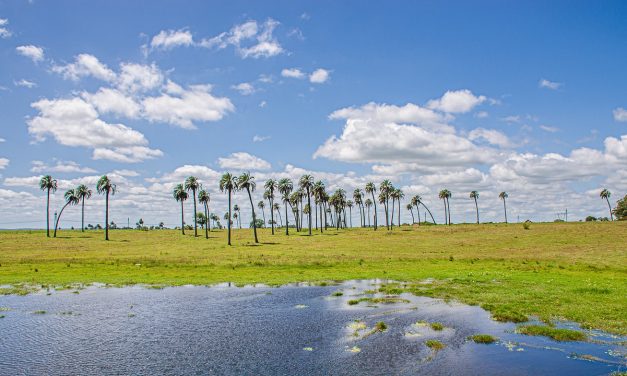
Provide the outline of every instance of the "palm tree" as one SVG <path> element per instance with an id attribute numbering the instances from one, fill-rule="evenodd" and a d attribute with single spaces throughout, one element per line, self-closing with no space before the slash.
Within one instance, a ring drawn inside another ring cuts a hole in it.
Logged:
<path id="1" fill-rule="evenodd" d="M 108 231 L 109 233 L 109 214 L 108 210 L 109 206 L 109 196 L 115 194 L 116 190 L 116 184 L 113 184 L 108 177 L 109 176 L 103 175 L 97 183 L 97 192 L 100 194 L 105 194 L 105 240 L 109 241 Z"/>
<path id="2" fill-rule="evenodd" d="M 363 209 L 363 194 L 360 188 L 353 190 L 353 198 L 355 205 L 357 205 L 359 209 L 360 215 L 359 213 L 360 219 L 361 227 L 365 227 L 365 215 L 363 215 L 364 210 Z"/>
<path id="3" fill-rule="evenodd" d="M 320 231 L 322 234 L 323 230 L 323 220 L 324 202 L 324 198 L 326 194 L 325 190 L 325 186 L 323 182 L 321 181 L 317 181 L 312 188 L 314 196 L 317 200 L 319 204 L 320 214 Z"/>
<path id="4" fill-rule="evenodd" d="M 480 223 L 479 218 L 479 213 L 477 200 L 479 196 L 479 195 L 478 191 L 474 190 L 472 192 L 471 190 L 469 197 L 474 200 L 476 208 L 476 223 L 478 224 Z"/>
<path id="5" fill-rule="evenodd" d="M 255 212 L 254 208 L 255 206 L 253 202 L 251 193 L 256 189 L 256 183 L 253 176 L 251 176 L 249 172 L 245 172 L 240 175 L 237 179 L 237 188 L 240 190 L 246 190 L 247 194 L 248 194 L 251 207 L 252 214 L 252 218 L 254 237 L 255 243 L 259 243 L 257 235 L 256 218 Z M 263 200 L 261 203 L 263 204 Z"/>
<path id="6" fill-rule="evenodd" d="M 280 226 L 282 226 L 282 218 L 280 214 L 280 207 L 278 203 L 273 203 L 273 205 L 272 209 L 277 212 L 279 220 L 280 220 Z M 274 223 L 273 224 L 274 226 Z"/>
<path id="7" fill-rule="evenodd" d="M 399 188 L 398 188 L 394 190 L 394 196 L 397 202 L 398 206 L 398 215 L 397 213 L 398 219 L 398 225 L 400 228 L 401 224 L 400 216 L 401 214 L 401 208 L 400 203 L 401 201 L 405 196 L 401 189 Z"/>
<path id="8" fill-rule="evenodd" d="M 266 223 L 265 214 L 265 204 L 263 200 L 261 201 L 259 201 L 257 205 L 259 209 L 263 210 L 262 211 L 264 227 L 265 227 Z"/>
<path id="9" fill-rule="evenodd" d="M 410 211 L 412 218 L 412 224 L 416 223 L 415 222 L 415 218 L 413 214 L 413 205 L 410 203 L 409 202 L 406 206 L 406 208 L 409 212 Z"/>
<path id="10" fill-rule="evenodd" d="M 346 202 L 346 206 L 349 208 L 349 212 L 350 228 L 354 227 L 352 225 L 352 208 L 354 204 L 353 201 L 349 200 Z"/>
<path id="11" fill-rule="evenodd" d="M 211 219 L 209 215 L 209 209 L 208 205 L 210 201 L 210 194 L 204 189 L 200 189 L 198 193 L 198 201 L 203 205 L 206 219 L 207 219 L 207 223 L 205 227 L 205 231 L 206 239 L 208 239 L 208 233 Z"/>
<path id="12" fill-rule="evenodd" d="M 364 202 L 366 209 L 367 207 L 368 215 L 368 227 L 372 226 L 371 225 L 370 218 L 370 209 L 373 203 L 373 201 L 369 198 L 364 201 Z"/>
<path id="13" fill-rule="evenodd" d="M 50 237 L 49 230 L 49 217 L 50 195 L 50 191 L 56 192 L 57 188 L 57 180 L 52 178 L 50 175 L 46 175 L 41 178 L 39 183 L 40 189 L 47 191 L 47 202 L 46 213 L 47 217 L 46 221 L 47 229 L 47 237 Z"/>
<path id="14" fill-rule="evenodd" d="M 279 180 L 277 187 L 279 191 L 282 195 L 282 199 L 284 203 L 285 209 L 285 215 L 286 221 L 285 225 L 286 231 L 286 235 L 289 235 L 289 227 L 288 210 L 288 206 L 290 203 L 290 194 L 293 189 L 293 184 L 291 180 L 287 178 L 283 178 Z"/>
<path id="15" fill-rule="evenodd" d="M 185 188 L 188 193 L 191 189 L 194 205 L 194 236 L 196 237 L 198 236 L 197 231 L 197 214 L 196 195 L 196 191 L 199 189 L 200 185 L 197 178 L 193 176 L 189 176 L 185 181 Z"/>
<path id="16" fill-rule="evenodd" d="M 184 211 L 184 201 L 188 199 L 188 194 L 183 184 L 177 184 L 173 190 L 173 197 L 174 197 L 176 201 L 181 203 L 181 227 L 182 235 L 185 235 Z"/>
<path id="17" fill-rule="evenodd" d="M 241 220 L 239 219 L 240 217 L 240 209 L 239 205 L 235 204 L 233 207 L 233 210 L 235 213 L 234 217 L 237 221 L 239 227 L 241 230 Z M 235 189 L 237 189 L 236 187 Z"/>
<path id="18" fill-rule="evenodd" d="M 221 178 L 219 183 L 219 187 L 221 192 L 228 192 L 228 218 L 227 222 L 228 228 L 228 245 L 231 246 L 231 220 L 232 216 L 231 211 L 231 203 L 232 191 L 237 187 L 234 176 L 228 172 L 223 174 Z"/>
<path id="19" fill-rule="evenodd" d="M 433 224 L 436 224 L 436 222 L 431 212 L 427 206 L 426 206 L 422 200 L 421 196 L 417 195 L 412 199 L 415 199 L 416 203 L 422 205 L 429 214 L 432 219 Z M 426 221 L 426 214 L 425 216 L 425 223 Z M 416 207 L 418 208 L 417 204 Z"/>
<path id="20" fill-rule="evenodd" d="M 67 191 L 66 191 L 64 195 L 66 202 L 59 213 L 59 214 L 55 223 L 54 229 L 54 233 L 53 237 L 57 238 L 56 237 L 56 236 L 58 225 L 60 221 L 61 216 L 65 208 L 69 205 L 74 205 L 78 204 L 80 200 L 75 191 L 75 190 L 71 189 Z"/>
<path id="21" fill-rule="evenodd" d="M 451 219 L 450 200 L 451 196 L 452 198 L 452 194 L 447 188 L 446 191 L 446 202 L 448 210 L 448 224 L 450 225 L 452 224 Z"/>
<path id="22" fill-rule="evenodd" d="M 410 201 L 410 205 L 415 206 L 417 210 L 418 224 L 421 225 L 420 210 L 419 211 L 420 196 L 418 195 L 416 195 L 412 197 Z"/>
<path id="23" fill-rule="evenodd" d="M 390 225 L 389 216 L 389 201 L 390 195 L 394 188 L 391 182 L 386 179 L 381 183 L 379 188 L 380 194 L 379 200 L 384 206 L 386 218 L 386 226 L 389 231 L 391 229 Z"/>
<path id="24" fill-rule="evenodd" d="M 84 232 L 84 212 L 85 200 L 90 198 L 92 196 L 92 192 L 86 185 L 82 184 L 75 189 L 76 196 L 80 199 L 82 205 L 81 212 L 81 232 Z"/>
<path id="25" fill-rule="evenodd" d="M 299 185 L 302 189 L 306 191 L 307 199 L 309 207 L 311 208 L 311 188 L 312 190 L 314 183 L 314 178 L 310 175 L 306 174 L 301 177 L 299 181 Z M 308 215 L 308 226 L 309 234 L 311 237 L 312 232 L 311 209 L 310 208 Z"/>
<path id="26" fill-rule="evenodd" d="M 274 228 L 275 224 L 274 217 L 274 192 L 277 188 L 277 181 L 273 179 L 268 179 L 265 184 L 264 187 L 266 191 L 264 195 L 265 198 L 266 194 L 269 201 L 269 202 L 271 214 L 271 221 L 272 233 L 274 236 Z M 280 218 L 280 214 L 279 212 L 279 216 Z"/>
<path id="27" fill-rule="evenodd" d="M 609 190 L 605 189 L 603 189 L 600 193 L 600 198 L 605 199 L 608 205 L 608 206 L 610 213 L 610 217 L 613 222 L 613 216 L 612 209 L 609 200 L 610 196 L 611 198 L 611 193 Z"/>
<path id="28" fill-rule="evenodd" d="M 372 197 L 372 202 L 374 205 L 374 229 L 376 232 L 377 228 L 377 213 L 376 200 L 374 195 L 376 191 L 376 187 L 373 182 L 368 182 L 365 187 L 365 191 L 366 193 L 370 193 Z"/>
<path id="29" fill-rule="evenodd" d="M 445 220 L 445 224 L 448 224 L 448 220 L 447 213 L 448 211 L 446 202 L 447 198 L 447 191 L 448 190 L 444 189 L 440 191 L 438 197 L 443 200 L 445 212 L 444 216 Z"/>
<path id="30" fill-rule="evenodd" d="M 499 194 L 499 198 L 503 200 L 504 209 L 505 221 L 506 225 L 508 223 L 507 216 L 506 204 L 506 200 L 508 197 L 508 196 L 507 192 L 504 192 L 504 191 Z"/>

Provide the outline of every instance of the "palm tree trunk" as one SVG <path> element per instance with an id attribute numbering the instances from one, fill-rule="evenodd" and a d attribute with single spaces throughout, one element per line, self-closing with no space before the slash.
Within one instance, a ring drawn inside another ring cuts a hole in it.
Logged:
<path id="1" fill-rule="evenodd" d="M 109 230 L 109 222 L 108 218 L 109 218 L 108 212 L 109 200 L 109 190 L 106 191 L 105 200 L 105 213 L 106 211 L 105 220 L 105 240 L 108 241 L 109 239 L 109 234 L 108 236 Z"/>
<path id="2" fill-rule="evenodd" d="M 506 202 L 505 198 L 503 199 L 504 207 L 505 223 L 507 224 L 508 222 L 507 217 Z"/>
<path id="3" fill-rule="evenodd" d="M 208 206 L 206 202 L 204 204 L 205 212 L 205 216 L 206 220 L 205 231 L 206 239 L 208 239 L 208 234 L 209 228 L 211 221 L 209 217 L 208 210 Z"/>
<path id="4" fill-rule="evenodd" d="M 288 208 L 289 202 L 287 201 L 284 202 L 285 209 L 286 225 L 285 224 L 286 231 L 286 235 L 289 235 L 289 225 L 288 212 Z"/>
<path id="5" fill-rule="evenodd" d="M 230 247 L 231 244 L 231 225 L 232 219 L 231 221 L 232 216 L 231 209 L 231 190 L 229 187 L 228 192 L 228 217 L 227 221 L 228 231 L 228 237 L 227 242 Z"/>
<path id="6" fill-rule="evenodd" d="M 384 207 L 386 222 L 386 229 L 389 230 L 390 230 L 389 224 L 388 211 L 388 206 L 386 202 L 384 201 L 383 203 Z"/>
<path id="7" fill-rule="evenodd" d="M 371 225 L 370 218 L 370 208 L 368 205 L 368 227 L 372 226 Z"/>
<path id="8" fill-rule="evenodd" d="M 401 218 L 400 220 L 401 210 L 400 199 L 399 197 L 398 204 L 398 225 L 400 229 L 401 226 Z M 413 216 L 413 213 L 412 214 Z"/>
<path id="9" fill-rule="evenodd" d="M 427 211 L 431 217 L 433 222 L 433 224 L 437 224 L 431 212 L 425 204 L 421 202 L 421 203 L 423 206 Z M 425 221 L 426 223 L 426 220 Z"/>
<path id="10" fill-rule="evenodd" d="M 81 221 L 81 232 L 84 232 L 84 196 L 82 199 Z"/>
<path id="11" fill-rule="evenodd" d="M 274 235 L 274 213 L 273 200 L 271 197 L 269 200 L 270 204 L 271 216 L 271 223 L 272 235 Z M 272 195 L 272 190 L 271 193 Z"/>
<path id="12" fill-rule="evenodd" d="M 194 208 L 194 236 L 196 237 L 198 236 L 197 231 L 197 210 L 196 195 L 196 191 L 192 189 Z"/>
<path id="13" fill-rule="evenodd" d="M 371 192 L 371 193 L 373 201 L 374 207 L 374 229 L 376 232 L 377 228 L 377 207 L 375 198 L 374 193 L 374 191 Z"/>
<path id="14" fill-rule="evenodd" d="M 475 200 L 476 210 L 477 224 L 481 223 L 480 222 L 479 217 L 478 205 L 476 197 L 474 200 Z"/>
<path id="15" fill-rule="evenodd" d="M 417 213 L 419 227 L 421 224 L 421 220 L 419 208 L 418 202 L 416 205 Z"/>
<path id="16" fill-rule="evenodd" d="M 254 204 L 253 202 L 251 193 L 249 188 L 247 186 L 247 192 L 249 196 L 249 200 L 251 205 L 252 214 L 253 222 L 253 228 L 255 243 L 259 243 L 257 235 L 256 226 L 256 217 L 254 208 Z"/>
<path id="17" fill-rule="evenodd" d="M 46 221 L 47 227 L 47 237 L 50 237 L 49 226 L 49 210 L 50 192 L 50 188 L 48 188 L 47 191 L 47 210 L 46 208 L 47 217 Z"/>
<path id="18" fill-rule="evenodd" d="M 280 221 L 280 226 L 283 226 L 282 221 L 282 217 L 279 209 L 277 207 L 277 211 L 278 217 Z"/>
<path id="19" fill-rule="evenodd" d="M 450 203 L 448 197 L 446 199 L 446 203 L 448 211 L 448 224 L 451 225 L 451 218 Z"/>
<path id="20" fill-rule="evenodd" d="M 350 228 L 354 227 L 352 225 L 352 209 L 353 208 L 349 207 L 349 214 L 350 224 Z"/>
<path id="21" fill-rule="evenodd" d="M 393 223 L 394 216 L 395 210 L 395 200 L 393 197 L 392 202 L 392 206 L 390 222 L 390 229 L 393 229 L 394 224 Z"/>
<path id="22" fill-rule="evenodd" d="M 69 202 L 64 205 L 59 213 L 59 214 L 55 223 L 54 232 L 53 238 L 54 236 L 56 239 L 56 235 L 59 221 L 64 210 L 67 206 L 69 203 Z"/>
<path id="23" fill-rule="evenodd" d="M 312 233 L 312 215 L 311 200 L 309 188 L 307 188 L 308 205 L 309 209 L 308 216 L 308 220 L 309 234 L 311 237 Z"/>
<path id="24" fill-rule="evenodd" d="M 610 214 L 611 221 L 613 221 L 613 216 L 612 209 L 610 204 L 609 199 L 607 196 L 606 199 L 608 206 Z"/>
<path id="25" fill-rule="evenodd" d="M 412 218 L 412 225 L 415 224 L 415 218 L 413 214 L 413 209 L 410 205 L 410 211 Z"/>
<path id="26" fill-rule="evenodd" d="M 181 224 L 182 235 L 185 235 L 184 228 L 184 209 L 183 200 L 181 200 Z"/>
<path id="27" fill-rule="evenodd" d="M 447 209 L 446 200 L 444 197 L 443 202 L 445 211 L 444 216 L 445 221 L 445 225 L 448 224 Z"/>
<path id="28" fill-rule="evenodd" d="M 262 207 L 262 212 L 264 223 L 264 228 L 266 223 L 265 214 L 265 208 Z"/>
<path id="29" fill-rule="evenodd" d="M 319 206 L 320 216 L 320 232 L 323 233 L 324 222 L 323 221 L 323 212 L 324 204 L 322 203 L 321 202 Z"/>

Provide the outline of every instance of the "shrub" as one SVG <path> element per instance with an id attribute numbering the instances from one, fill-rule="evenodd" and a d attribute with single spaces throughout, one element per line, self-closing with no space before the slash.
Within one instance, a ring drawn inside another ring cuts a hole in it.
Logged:
<path id="1" fill-rule="evenodd" d="M 523 227 L 525 230 L 529 230 L 531 226 L 531 221 L 527 220 L 528 221 L 523 222 Z"/>
<path id="2" fill-rule="evenodd" d="M 479 334 L 469 337 L 469 338 L 476 343 L 481 344 L 489 344 L 494 343 L 497 339 L 494 337 L 490 335 L 484 334 Z"/>
<path id="3" fill-rule="evenodd" d="M 442 349 L 444 349 L 445 345 L 441 342 L 437 340 L 432 340 L 434 339 L 426 341 L 426 346 L 436 351 L 438 351 Z"/>
<path id="4" fill-rule="evenodd" d="M 557 341 L 584 341 L 587 337 L 585 333 L 573 330 L 567 329 L 556 328 L 547 326 L 535 325 L 530 325 L 528 326 L 522 326 L 517 329 L 518 333 L 526 335 L 541 336 L 545 336 L 553 339 Z"/>
<path id="5" fill-rule="evenodd" d="M 438 322 L 435 322 L 430 324 L 431 328 L 436 331 L 442 331 L 444 328 L 443 324 L 442 324 Z"/>

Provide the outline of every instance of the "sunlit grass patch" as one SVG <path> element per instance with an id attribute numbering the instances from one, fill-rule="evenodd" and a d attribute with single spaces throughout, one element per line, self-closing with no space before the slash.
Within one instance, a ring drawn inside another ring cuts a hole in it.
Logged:
<path id="1" fill-rule="evenodd" d="M 437 351 L 441 350 L 445 348 L 445 345 L 441 342 L 437 340 L 431 339 L 432 340 L 428 340 L 425 342 L 426 346 L 436 351 Z"/>
<path id="2" fill-rule="evenodd" d="M 442 331 L 444 329 L 444 325 L 438 322 L 434 322 L 430 324 L 430 327 L 435 331 Z"/>
<path id="3" fill-rule="evenodd" d="M 339 297 L 344 295 L 345 294 L 341 291 L 337 291 L 333 293 L 332 296 L 335 297 Z"/>
<path id="4" fill-rule="evenodd" d="M 516 331 L 521 334 L 527 335 L 538 336 L 545 336 L 553 339 L 557 341 L 583 341 L 587 339 L 587 335 L 582 332 L 574 330 L 561 328 L 556 328 L 548 326 L 534 325 L 529 325 L 527 326 L 522 326 L 518 327 Z"/>
<path id="5" fill-rule="evenodd" d="M 40 315 L 45 314 L 48 312 L 44 310 L 38 310 L 31 312 L 34 314 L 38 314 Z"/>
<path id="6" fill-rule="evenodd" d="M 496 342 L 497 338 L 487 334 L 479 334 L 469 337 L 469 338 L 476 343 L 481 344 L 490 344 Z"/>

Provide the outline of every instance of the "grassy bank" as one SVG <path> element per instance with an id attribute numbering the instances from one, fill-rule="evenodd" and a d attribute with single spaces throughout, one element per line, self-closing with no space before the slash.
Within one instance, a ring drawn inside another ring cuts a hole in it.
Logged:
<path id="1" fill-rule="evenodd" d="M 261 244 L 254 245 L 250 230 L 234 230 L 234 247 L 226 246 L 226 231 L 211 232 L 209 240 L 181 234 L 176 231 L 111 231 L 111 241 L 105 243 L 102 232 L 61 231 L 59 239 L 47 239 L 42 231 L 0 231 L 0 285 L 91 283 L 128 284 L 141 283 L 162 285 L 209 284 L 220 282 L 284 284 L 290 282 L 382 278 L 409 282 L 400 286 L 387 286 L 390 291 L 401 289 L 423 295 L 451 299 L 484 307 L 500 318 L 516 321 L 533 314 L 544 320 L 567 319 L 616 333 L 627 334 L 627 222 L 609 223 L 572 223 L 534 224 L 526 231 L 521 224 L 493 224 L 395 228 L 392 232 L 368 229 L 334 230 L 308 237 L 304 232 L 287 237 L 279 231 L 273 237 L 267 229 L 260 231 Z"/>

